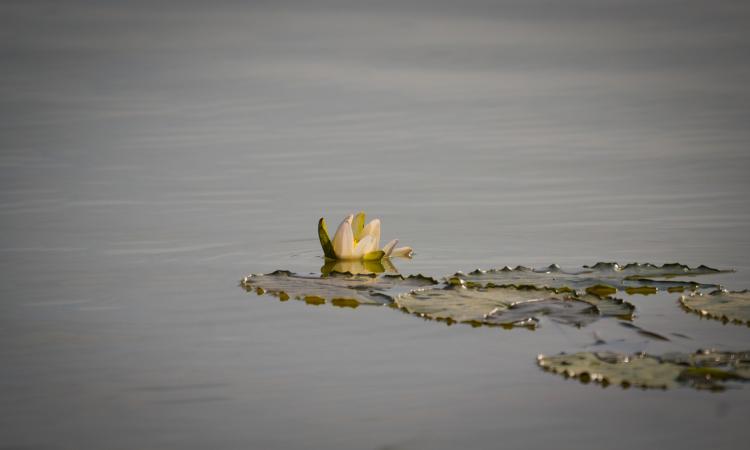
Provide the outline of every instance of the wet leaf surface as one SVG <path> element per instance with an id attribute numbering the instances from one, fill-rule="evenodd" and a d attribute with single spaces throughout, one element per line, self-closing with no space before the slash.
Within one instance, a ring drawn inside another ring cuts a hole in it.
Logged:
<path id="1" fill-rule="evenodd" d="M 288 271 L 279 270 L 272 273 L 266 274 L 249 275 L 241 281 L 241 285 L 248 291 L 254 291 L 260 294 L 268 293 L 276 296 L 283 301 L 293 298 L 305 301 L 309 304 L 321 304 L 328 302 L 336 306 L 349 307 L 355 307 L 361 304 L 371 304 L 380 305 L 392 303 L 392 295 L 403 291 L 436 284 L 437 280 L 419 275 L 412 275 L 405 277 L 398 275 L 355 275 L 348 273 L 332 273 L 327 276 L 303 275 L 295 274 Z"/>
<path id="2" fill-rule="evenodd" d="M 555 289 L 528 287 L 498 287 L 480 288 L 451 285 L 443 288 L 422 289 L 399 295 L 395 298 L 396 306 L 409 313 L 440 321 L 466 323 L 474 325 L 497 325 L 507 327 L 521 326 L 535 328 L 543 315 L 557 322 L 580 327 L 587 325 L 602 316 L 614 316 L 627 319 L 632 318 L 634 307 L 630 304 L 621 300 L 608 297 L 601 298 L 593 295 L 576 296 L 568 292 L 561 292 Z"/>
<path id="3" fill-rule="evenodd" d="M 680 298 L 680 303 L 686 311 L 694 312 L 703 316 L 722 321 L 726 323 L 730 322 L 738 324 L 745 324 L 750 326 L 750 291 L 746 290 L 733 292 L 724 290 L 717 290 L 710 293 L 694 293 L 691 295 L 685 295 Z"/>
<path id="4" fill-rule="evenodd" d="M 697 389 L 724 390 L 728 381 L 750 381 L 750 352 L 733 352 L 699 351 L 693 354 L 679 353 L 671 353 L 660 356 L 644 354 L 628 355 L 610 352 L 583 352 L 572 354 L 562 354 L 555 356 L 538 356 L 537 361 L 539 366 L 548 371 L 579 380 L 584 383 L 595 382 L 606 386 L 612 384 L 624 387 L 658 388 L 665 389 L 685 386 Z"/>
<path id="5" fill-rule="evenodd" d="M 718 288 L 716 284 L 707 284 L 673 279 L 679 277 L 724 273 L 728 271 L 702 266 L 693 268 L 680 264 L 666 264 L 659 266 L 647 263 L 634 263 L 621 266 L 615 263 L 598 263 L 592 266 L 586 266 L 580 271 L 564 271 L 559 266 L 553 265 L 543 269 L 536 269 L 520 266 L 513 268 L 507 267 L 500 269 L 476 270 L 467 274 L 458 272 L 448 279 L 451 284 L 464 284 L 471 287 L 514 286 L 528 285 L 583 292 L 588 292 L 599 295 L 610 295 L 618 290 L 625 291 L 630 295 L 635 294 L 647 295 L 655 293 L 657 289 L 688 290 Z"/>

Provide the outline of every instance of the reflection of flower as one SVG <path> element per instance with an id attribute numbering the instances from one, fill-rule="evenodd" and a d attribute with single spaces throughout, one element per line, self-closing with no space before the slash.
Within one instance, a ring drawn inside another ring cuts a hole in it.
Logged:
<path id="1" fill-rule="evenodd" d="M 388 257 L 380 260 L 336 260 L 326 259 L 325 263 L 320 270 L 323 276 L 327 276 L 333 273 L 360 275 L 364 274 L 367 275 L 384 273 L 384 272 L 396 274 L 399 272 Z"/>
<path id="2" fill-rule="evenodd" d="M 326 258 L 341 260 L 372 260 L 377 261 L 385 258 L 397 256 L 410 257 L 413 250 L 409 247 L 394 248 L 399 241 L 394 239 L 384 246 L 382 250 L 379 249 L 380 233 L 380 219 L 374 219 L 365 226 L 365 215 L 363 211 L 355 215 L 350 215 L 343 220 L 336 232 L 332 242 L 329 236 L 324 218 L 319 219 L 318 230 L 320 242 Z"/>

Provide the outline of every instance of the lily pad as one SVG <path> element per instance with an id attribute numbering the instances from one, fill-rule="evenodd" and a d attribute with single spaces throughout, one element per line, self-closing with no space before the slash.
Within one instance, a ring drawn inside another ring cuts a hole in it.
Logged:
<path id="1" fill-rule="evenodd" d="M 591 295 L 579 296 L 549 288 L 521 287 L 512 286 L 481 288 L 450 285 L 443 288 L 421 289 L 395 296 L 395 305 L 407 312 L 427 318 L 453 323 L 457 322 L 475 325 L 498 325 L 508 328 L 516 326 L 531 328 L 538 326 L 540 316 L 546 316 L 555 321 L 580 327 L 587 325 L 604 315 L 630 319 L 634 310 L 633 305 L 618 299 L 606 297 L 602 298 Z"/>
<path id="2" fill-rule="evenodd" d="M 675 352 L 662 355 L 660 358 L 663 362 L 669 362 L 697 369 L 724 369 L 731 373 L 723 375 L 717 372 L 714 376 L 726 379 L 737 378 L 750 380 L 750 351 L 734 352 L 724 352 L 708 350 L 700 350 L 694 353 L 688 354 Z M 692 370 L 693 374 L 699 373 L 699 370 Z M 690 373 L 682 375 L 684 376 L 689 375 Z"/>
<path id="3" fill-rule="evenodd" d="M 635 294 L 649 295 L 655 293 L 657 289 L 690 290 L 717 288 L 716 284 L 704 284 L 691 281 L 682 281 L 673 279 L 679 277 L 721 273 L 726 271 L 703 266 L 693 268 L 680 264 L 666 264 L 659 266 L 648 263 L 644 264 L 634 263 L 621 266 L 616 263 L 598 263 L 590 267 L 585 265 L 582 271 L 565 271 L 555 264 L 543 269 L 536 269 L 520 266 L 515 268 L 505 267 L 500 269 L 476 270 L 467 274 L 458 272 L 447 280 L 452 284 L 464 284 L 470 287 L 516 286 L 532 285 L 534 286 L 593 293 L 600 295 L 609 295 L 618 290 L 625 291 L 630 295 Z"/>
<path id="4" fill-rule="evenodd" d="M 628 355 L 610 352 L 583 352 L 572 354 L 562 354 L 555 356 L 538 356 L 537 361 L 539 366 L 548 371 L 577 379 L 584 383 L 593 381 L 603 385 L 616 384 L 626 388 L 632 386 L 644 388 L 659 388 L 663 389 L 687 386 L 699 389 L 721 390 L 725 387 L 724 383 L 728 381 L 750 381 L 750 352 L 731 352 L 699 351 L 692 354 L 672 353 L 661 356 L 642 354 Z"/>
<path id="5" fill-rule="evenodd" d="M 288 271 L 278 270 L 272 273 L 266 274 L 249 275 L 241 281 L 241 285 L 248 291 L 255 291 L 259 294 L 267 293 L 276 296 L 283 301 L 293 298 L 305 301 L 310 304 L 322 304 L 328 301 L 337 306 L 355 307 L 361 304 L 374 304 L 379 305 L 391 303 L 393 294 L 407 290 L 437 284 L 437 280 L 420 275 L 412 275 L 405 277 L 398 275 L 356 275 L 349 273 L 332 273 L 327 276 L 320 277 L 295 274 Z"/>
<path id="6" fill-rule="evenodd" d="M 696 293 L 686 296 L 681 296 L 680 303 L 687 311 L 694 312 L 703 316 L 723 321 L 725 323 L 731 322 L 738 324 L 746 324 L 750 327 L 750 291 L 746 290 L 742 291 L 735 291 L 717 290 L 707 294 L 701 293 Z"/>

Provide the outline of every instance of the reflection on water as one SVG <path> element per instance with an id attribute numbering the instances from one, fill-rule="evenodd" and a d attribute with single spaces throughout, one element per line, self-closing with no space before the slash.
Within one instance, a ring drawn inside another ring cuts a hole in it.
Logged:
<path id="1" fill-rule="evenodd" d="M 398 270 L 390 258 L 383 258 L 379 260 L 364 261 L 352 260 L 334 260 L 326 259 L 324 264 L 320 269 L 321 275 L 326 276 L 334 272 L 338 273 L 363 274 L 379 274 L 384 273 L 399 274 Z"/>
<path id="2" fill-rule="evenodd" d="M 748 329 L 683 313 L 673 292 L 627 297 L 637 308 L 636 325 L 672 339 L 654 340 L 607 317 L 579 329 L 549 322 L 533 333 L 439 326 L 382 308 L 311 308 L 299 302 L 260 301 L 235 286 L 240 276 L 283 268 L 320 279 L 320 251 L 314 221 L 367 209 L 420 254 L 397 262 L 399 272 L 439 277 L 459 270 L 510 265 L 579 267 L 592 261 L 670 261 L 738 269 L 733 273 L 707 275 L 703 282 L 738 290 L 750 287 L 749 178 L 750 60 L 746 58 L 750 11 L 742 2 L 550 1 L 381 2 L 362 5 L 334 0 L 318 2 L 64 2 L 0 2 L 0 359 L 0 448 L 493 448 L 537 448 L 563 438 L 568 447 L 660 447 L 666 438 L 681 448 L 736 448 L 750 412 L 750 388 L 715 397 L 688 390 L 648 393 L 591 389 L 544 374 L 533 364 L 533 355 L 575 351 L 601 337 L 617 353 L 693 352 L 697 347 L 732 351 L 746 346 Z M 629 439 L 612 439 L 627 421 Z M 684 433 L 700 425 L 714 433 Z"/>

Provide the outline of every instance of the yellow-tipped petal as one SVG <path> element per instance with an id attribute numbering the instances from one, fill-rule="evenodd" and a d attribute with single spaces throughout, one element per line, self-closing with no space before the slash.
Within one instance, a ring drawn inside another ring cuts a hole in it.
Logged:
<path id="1" fill-rule="evenodd" d="M 318 226 L 318 231 L 320 243 L 326 258 L 335 259 L 336 257 L 333 245 L 330 238 L 327 230 L 327 226 L 324 218 L 320 218 Z"/>
<path id="2" fill-rule="evenodd" d="M 411 247 L 401 247 L 393 249 L 390 256 L 409 257 L 411 257 L 413 250 Z"/>
<path id="3" fill-rule="evenodd" d="M 334 237 L 333 244 L 333 248 L 337 259 L 352 259 L 354 247 L 354 244 L 351 226 L 353 217 L 351 214 L 340 224 Z"/>
<path id="4" fill-rule="evenodd" d="M 381 224 L 379 219 L 374 219 L 365 226 L 361 234 L 363 238 L 366 235 L 373 236 L 375 244 L 375 248 L 379 247 L 380 236 L 381 228 Z"/>
<path id="5" fill-rule="evenodd" d="M 383 249 L 385 256 L 390 256 L 393 250 L 398 243 L 398 239 L 393 239 L 384 246 Z"/>
<path id="6" fill-rule="evenodd" d="M 365 224 L 366 217 L 364 212 L 360 212 L 355 215 L 352 225 L 352 229 L 354 238 L 357 242 L 362 239 L 362 232 L 364 228 Z"/>

